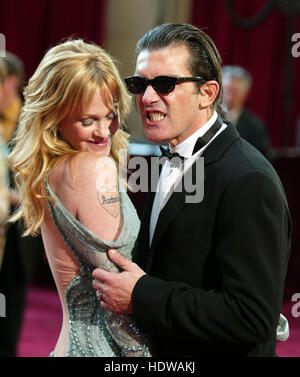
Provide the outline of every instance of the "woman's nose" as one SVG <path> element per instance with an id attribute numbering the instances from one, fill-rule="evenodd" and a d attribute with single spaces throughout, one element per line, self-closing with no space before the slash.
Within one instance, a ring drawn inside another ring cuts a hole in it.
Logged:
<path id="1" fill-rule="evenodd" d="M 99 137 L 106 138 L 109 136 L 110 132 L 109 126 L 109 122 L 97 122 L 95 127 L 94 130 L 94 134 Z"/>

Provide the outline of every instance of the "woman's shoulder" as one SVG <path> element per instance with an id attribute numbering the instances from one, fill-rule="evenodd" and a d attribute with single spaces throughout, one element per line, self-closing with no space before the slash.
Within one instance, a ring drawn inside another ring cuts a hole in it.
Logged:
<path id="1" fill-rule="evenodd" d="M 90 152 L 80 151 L 74 155 L 70 161 L 73 161 L 74 165 L 78 167 L 78 168 L 82 167 L 83 163 L 85 165 L 87 164 L 91 166 L 105 163 L 109 163 L 115 166 L 116 165 L 114 159 L 110 156 L 102 156 L 95 152 Z"/>
<path id="2" fill-rule="evenodd" d="M 87 228 L 102 239 L 109 240 L 114 240 L 120 229 L 121 216 L 117 169 L 114 160 L 110 157 L 101 157 L 95 153 L 85 152 L 80 152 L 57 167 L 51 177 L 55 181 L 54 188 L 54 192 L 64 207 L 79 221 Z"/>
<path id="3" fill-rule="evenodd" d="M 100 156 L 96 153 L 92 152 L 79 152 L 70 162 L 70 167 L 71 171 L 75 174 L 78 179 L 83 178 L 87 181 L 97 179 L 99 175 L 112 176 L 116 176 L 117 172 L 116 164 L 113 158 L 109 156 Z"/>
<path id="4" fill-rule="evenodd" d="M 54 186 L 60 185 L 69 186 L 75 190 L 82 188 L 87 189 L 89 185 L 98 181 L 109 182 L 112 180 L 115 182 L 117 178 L 117 169 L 116 164 L 113 158 L 109 156 L 100 156 L 96 153 L 92 152 L 80 152 L 70 158 L 64 160 L 56 166 L 51 173 L 50 180 Z"/>

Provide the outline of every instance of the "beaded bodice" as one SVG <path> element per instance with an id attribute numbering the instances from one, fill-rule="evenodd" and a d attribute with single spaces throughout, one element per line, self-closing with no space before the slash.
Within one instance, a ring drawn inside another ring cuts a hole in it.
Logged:
<path id="1" fill-rule="evenodd" d="M 80 267 L 80 274 L 74 277 L 65 290 L 65 300 L 67 305 L 69 317 L 69 342 L 66 356 L 98 356 L 102 357 L 121 356 L 150 356 L 146 338 L 140 333 L 135 324 L 132 316 L 114 313 L 110 311 L 102 309 L 92 286 L 92 272 L 97 266 L 106 270 L 116 271 L 116 267 L 107 257 L 106 253 L 109 247 L 116 248 L 124 257 L 131 259 L 131 251 L 138 233 L 140 224 L 136 211 L 120 182 L 120 197 L 123 222 L 121 231 L 116 241 L 104 241 L 91 232 L 66 209 L 52 190 L 46 176 L 45 181 L 46 190 L 49 196 L 55 199 L 55 203 L 48 201 L 49 210 L 56 226 L 68 247 L 74 255 Z"/>

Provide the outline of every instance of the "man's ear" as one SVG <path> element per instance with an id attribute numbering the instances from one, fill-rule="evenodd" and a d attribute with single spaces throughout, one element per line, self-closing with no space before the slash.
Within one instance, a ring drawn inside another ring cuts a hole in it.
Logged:
<path id="1" fill-rule="evenodd" d="M 213 80 L 205 82 L 200 88 L 199 93 L 199 107 L 202 108 L 206 108 L 212 105 L 219 92 L 219 84 L 215 81 Z"/>

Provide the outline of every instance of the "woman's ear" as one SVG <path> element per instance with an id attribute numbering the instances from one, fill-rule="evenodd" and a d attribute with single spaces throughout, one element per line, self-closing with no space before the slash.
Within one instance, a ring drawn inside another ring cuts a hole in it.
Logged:
<path id="1" fill-rule="evenodd" d="M 219 92 L 219 85 L 216 81 L 212 80 L 206 82 L 200 87 L 199 96 L 199 107 L 204 108 L 211 106 L 217 96 Z"/>

